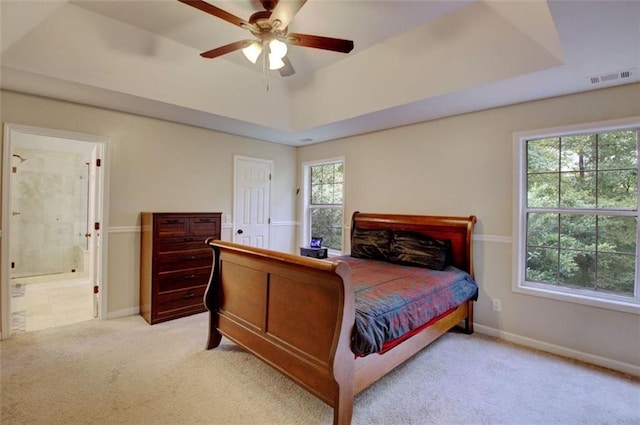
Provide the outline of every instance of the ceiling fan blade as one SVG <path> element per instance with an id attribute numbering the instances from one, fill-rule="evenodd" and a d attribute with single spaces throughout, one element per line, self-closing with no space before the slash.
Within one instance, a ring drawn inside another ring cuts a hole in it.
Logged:
<path id="1" fill-rule="evenodd" d="M 308 0 L 282 0 L 278 1 L 269 18 L 269 21 L 272 27 L 276 28 L 280 31 L 282 31 L 287 28 L 289 24 L 295 15 L 306 2 Z M 275 22 L 279 21 L 276 27 Z"/>
<path id="2" fill-rule="evenodd" d="M 292 65 L 289 59 L 285 56 L 282 60 L 284 62 L 285 66 L 279 69 L 279 72 L 282 77 L 292 76 L 295 72 L 295 70 Z"/>
<path id="3" fill-rule="evenodd" d="M 250 40 L 243 40 L 241 41 L 235 42 L 204 52 L 200 54 L 202 57 L 212 59 L 234 51 L 241 49 L 249 45 L 254 41 Z"/>
<path id="4" fill-rule="evenodd" d="M 214 16 L 224 20 L 230 23 L 238 26 L 244 28 L 253 27 L 250 23 L 226 11 L 201 0 L 177 0 L 183 3 L 191 6 Z"/>
<path id="5" fill-rule="evenodd" d="M 310 47 L 319 49 L 328 50 L 344 53 L 349 53 L 354 48 L 354 44 L 352 40 L 348 40 L 326 37 L 304 34 L 290 33 L 286 38 L 287 42 L 293 45 L 305 47 Z"/>

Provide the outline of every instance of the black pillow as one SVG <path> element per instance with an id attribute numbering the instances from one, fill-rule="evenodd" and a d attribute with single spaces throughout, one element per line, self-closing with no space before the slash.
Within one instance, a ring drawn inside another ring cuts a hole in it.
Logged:
<path id="1" fill-rule="evenodd" d="M 380 229 L 366 229 L 356 228 L 353 233 L 351 243 L 351 257 L 381 260 L 386 261 L 389 254 L 389 246 L 392 232 L 390 230 Z"/>
<path id="2" fill-rule="evenodd" d="M 442 271 L 447 267 L 449 253 L 451 249 L 451 244 L 450 240 L 441 240 L 417 233 L 404 231 L 395 231 L 393 233 L 390 245 L 389 260 L 391 262 L 415 266 L 425 267 L 430 269 Z"/>

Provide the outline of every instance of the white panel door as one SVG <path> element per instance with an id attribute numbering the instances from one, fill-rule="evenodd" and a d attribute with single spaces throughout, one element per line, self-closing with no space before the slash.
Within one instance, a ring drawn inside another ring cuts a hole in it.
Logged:
<path id="1" fill-rule="evenodd" d="M 271 183 L 272 161 L 236 156 L 235 161 L 234 198 L 234 224 L 233 228 L 234 242 L 261 248 L 269 248 L 270 210 L 270 189 Z"/>

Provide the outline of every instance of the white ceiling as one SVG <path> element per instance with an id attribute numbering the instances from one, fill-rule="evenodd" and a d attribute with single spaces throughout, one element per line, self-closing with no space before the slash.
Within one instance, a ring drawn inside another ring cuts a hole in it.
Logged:
<path id="1" fill-rule="evenodd" d="M 265 80 L 260 66 L 248 63 L 239 51 L 214 59 L 202 59 L 198 53 L 250 37 L 247 31 L 175 0 L 132 1 L 60 0 L 1 0 L 1 88 L 72 101 L 189 124 L 268 141 L 299 146 L 492 107 L 640 81 L 640 1 L 521 0 L 503 1 L 457 1 L 309 0 L 293 19 L 288 31 L 354 40 L 355 48 L 349 55 L 309 48 L 290 47 L 288 56 L 297 72 L 292 78 L 271 71 Z M 245 20 L 262 6 L 255 0 L 211 1 L 211 3 Z M 591 77 L 606 75 L 604 81 L 593 83 Z M 619 76 L 629 70 L 629 78 Z"/>

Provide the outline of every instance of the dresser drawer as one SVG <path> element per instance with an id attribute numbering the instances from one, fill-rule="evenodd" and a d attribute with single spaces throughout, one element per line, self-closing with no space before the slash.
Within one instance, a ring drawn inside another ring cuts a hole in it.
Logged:
<path id="1" fill-rule="evenodd" d="M 206 267 L 211 268 L 213 263 L 213 251 L 209 248 L 204 249 L 177 251 L 171 251 L 160 253 L 156 256 L 156 269 L 158 273 Z"/>
<path id="2" fill-rule="evenodd" d="M 204 311 L 206 310 L 203 299 L 206 287 L 197 287 L 186 290 L 175 291 L 159 295 L 157 299 L 157 317 L 162 318 L 168 316 L 173 316 L 182 315 L 187 311 L 193 312 Z"/>
<path id="3" fill-rule="evenodd" d="M 159 239 L 156 245 L 157 253 L 166 253 L 178 251 L 203 249 L 204 248 L 211 250 L 206 244 L 206 238 L 201 236 L 194 237 L 188 236 L 189 237 L 171 238 L 165 238 Z"/>
<path id="4" fill-rule="evenodd" d="M 213 237 L 218 238 L 220 237 L 218 229 L 220 229 L 220 219 L 217 217 L 195 217 L 190 219 L 190 234 L 193 236 L 203 236 L 205 239 L 209 237 Z"/>
<path id="5" fill-rule="evenodd" d="M 171 238 L 189 235 L 189 218 L 185 217 L 168 216 L 164 217 L 156 217 L 154 228 L 155 226 L 156 237 L 161 238 Z"/>
<path id="6" fill-rule="evenodd" d="M 171 291 L 178 290 L 200 286 L 205 286 L 209 283 L 209 279 L 211 274 L 211 264 L 207 267 L 205 267 L 158 273 L 157 282 L 157 290 L 159 294 Z"/>

